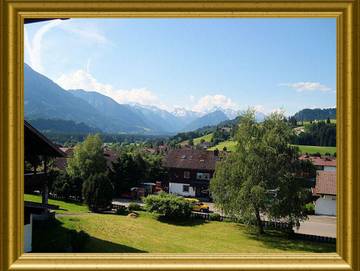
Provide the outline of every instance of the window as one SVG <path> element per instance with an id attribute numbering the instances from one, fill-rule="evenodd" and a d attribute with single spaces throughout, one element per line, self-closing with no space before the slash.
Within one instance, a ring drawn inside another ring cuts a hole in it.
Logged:
<path id="1" fill-rule="evenodd" d="M 188 171 L 184 171 L 184 177 L 185 179 L 189 179 L 190 177 L 190 172 Z"/>
<path id="2" fill-rule="evenodd" d="M 183 185 L 183 192 L 189 192 L 189 185 Z"/>
<path id="3" fill-rule="evenodd" d="M 197 179 L 202 180 L 210 180 L 210 173 L 197 173 Z"/>

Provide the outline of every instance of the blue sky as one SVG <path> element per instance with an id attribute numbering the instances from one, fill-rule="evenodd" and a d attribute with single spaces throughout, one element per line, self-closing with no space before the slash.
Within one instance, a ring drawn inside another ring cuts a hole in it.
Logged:
<path id="1" fill-rule="evenodd" d="M 180 107 L 203 112 L 215 106 L 237 110 L 245 109 L 251 106 L 267 114 L 274 110 L 283 109 L 287 115 L 292 114 L 301 109 L 318 107 L 323 108 L 336 106 L 336 19 L 71 19 L 62 21 L 58 20 L 25 25 L 25 62 L 66 89 L 81 88 L 90 91 L 97 91 L 113 98 L 120 103 L 137 103 L 156 106 L 169 110 Z"/>

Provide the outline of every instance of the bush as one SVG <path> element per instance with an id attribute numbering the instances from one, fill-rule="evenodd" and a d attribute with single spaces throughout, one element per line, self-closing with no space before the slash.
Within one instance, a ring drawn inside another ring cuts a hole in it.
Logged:
<path id="1" fill-rule="evenodd" d="M 142 208 L 139 204 L 135 203 L 130 203 L 128 206 L 129 213 L 130 212 L 134 211 L 138 211 L 142 210 Z"/>
<path id="2" fill-rule="evenodd" d="M 314 203 L 311 202 L 311 203 L 306 204 L 305 206 L 306 212 L 308 215 L 312 215 L 315 214 L 315 207 Z"/>
<path id="3" fill-rule="evenodd" d="M 218 213 L 213 213 L 209 214 L 209 217 L 211 221 L 220 221 L 221 219 L 221 215 Z"/>
<path id="4" fill-rule="evenodd" d="M 185 200 L 184 198 L 169 194 L 163 192 L 157 195 L 151 195 L 147 196 L 144 200 L 145 204 L 145 207 L 148 211 L 157 213 L 164 216 L 168 218 L 189 218 L 191 214 L 192 209 L 192 205 L 190 201 Z"/>

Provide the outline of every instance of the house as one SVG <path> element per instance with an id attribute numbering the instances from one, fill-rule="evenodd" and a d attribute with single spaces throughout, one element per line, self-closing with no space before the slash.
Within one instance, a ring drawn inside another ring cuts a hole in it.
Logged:
<path id="1" fill-rule="evenodd" d="M 212 151 L 192 149 L 184 148 L 179 149 L 174 149 L 169 151 L 165 157 L 163 165 L 168 170 L 168 178 L 166 182 L 168 185 L 168 191 L 171 193 L 187 197 L 209 197 L 209 183 L 214 174 L 216 161 L 219 159 L 216 152 Z"/>
<path id="2" fill-rule="evenodd" d="M 313 195 L 318 197 L 315 203 L 315 214 L 320 215 L 325 215 L 336 216 L 336 171 L 317 171 L 316 180 L 316 184 L 313 190 Z"/>
<path id="3" fill-rule="evenodd" d="M 75 148 L 71 148 L 61 147 L 60 150 L 64 152 L 67 155 L 64 157 L 60 157 L 55 159 L 54 164 L 54 166 L 60 170 L 65 170 L 67 166 L 68 159 L 73 155 L 74 149 Z M 107 167 L 110 169 L 112 169 L 112 163 L 116 161 L 118 157 L 117 153 L 114 151 L 106 147 L 104 147 L 103 150 L 104 156 L 106 160 Z"/>
<path id="4" fill-rule="evenodd" d="M 26 121 L 24 123 L 25 161 L 31 166 L 31 171 L 25 172 L 24 177 L 24 187 L 25 191 L 30 191 L 32 192 L 36 190 L 40 191 L 42 196 L 42 203 L 26 202 L 24 204 L 24 252 L 30 252 L 32 249 L 32 222 L 34 218 L 41 219 L 47 219 L 51 216 L 49 212 L 50 209 L 56 209 L 56 206 L 48 204 L 48 183 L 47 179 L 48 163 L 50 159 L 57 157 L 65 157 L 66 154 L 63 152 L 53 143 Z M 41 164 L 43 171 L 38 173 L 37 169 Z"/>
<path id="5" fill-rule="evenodd" d="M 302 160 L 310 160 L 315 166 L 317 170 L 330 171 L 336 171 L 336 159 L 335 157 L 325 156 L 321 157 L 317 156 L 303 155 L 301 155 L 299 159 Z"/>
<path id="6" fill-rule="evenodd" d="M 210 142 L 205 141 L 201 143 L 200 143 L 197 145 L 198 147 L 206 150 L 207 149 L 211 147 L 212 147 L 213 144 Z"/>

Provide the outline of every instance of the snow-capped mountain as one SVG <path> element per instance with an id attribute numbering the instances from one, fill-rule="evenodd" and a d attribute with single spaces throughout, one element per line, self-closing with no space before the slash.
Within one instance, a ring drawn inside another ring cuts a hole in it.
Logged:
<path id="1" fill-rule="evenodd" d="M 91 127 L 98 128 L 105 132 L 112 133 L 171 134 L 186 130 L 188 131 L 210 125 L 216 125 L 222 121 L 229 119 L 234 119 L 241 111 L 216 107 L 210 109 L 205 112 L 197 112 L 178 107 L 171 112 L 154 106 L 135 104 L 120 104 L 111 98 L 98 92 L 81 90 L 65 90 L 51 80 L 35 71 L 25 64 L 25 117 L 29 119 L 57 119 L 77 122 L 81 122 Z M 256 116 L 258 120 L 264 119 L 264 114 L 258 112 Z"/>

